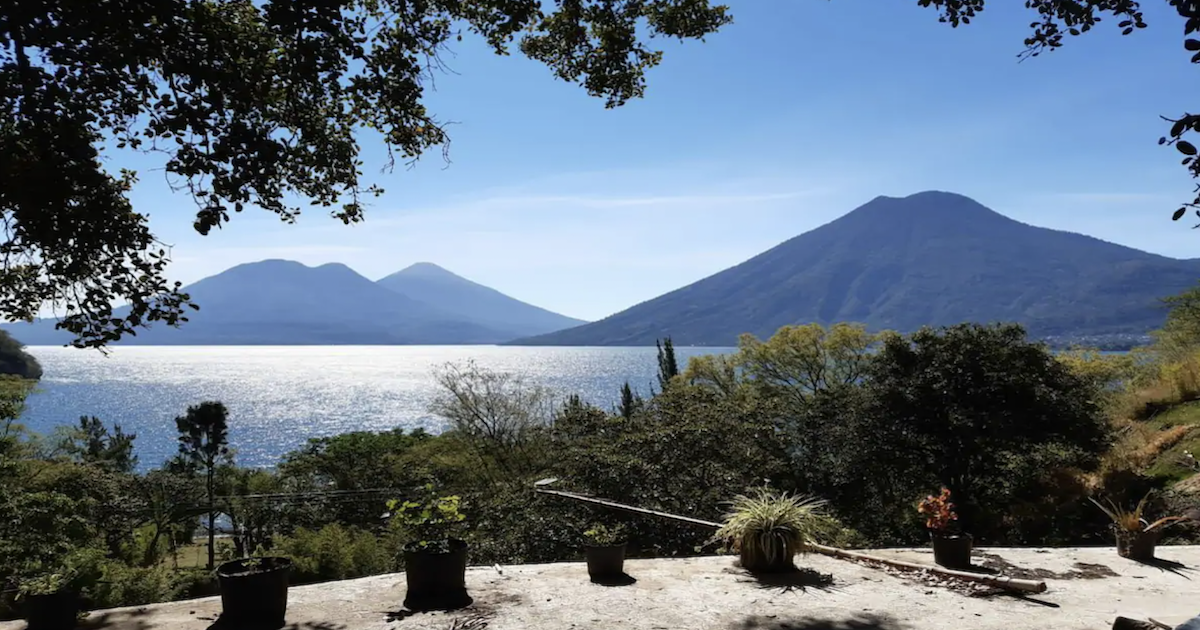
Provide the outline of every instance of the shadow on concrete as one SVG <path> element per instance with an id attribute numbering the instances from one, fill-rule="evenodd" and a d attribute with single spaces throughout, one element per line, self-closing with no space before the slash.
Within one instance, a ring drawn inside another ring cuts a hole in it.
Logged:
<path id="1" fill-rule="evenodd" d="M 778 589 L 784 592 L 799 591 L 803 592 L 812 589 L 825 591 L 832 590 L 835 581 L 831 574 L 826 574 L 807 568 L 798 568 L 794 570 L 780 573 L 747 574 L 756 584 L 759 588 L 770 589 Z"/>
<path id="2" fill-rule="evenodd" d="M 399 610 L 386 612 L 386 621 L 389 623 L 399 622 L 404 620 L 419 613 L 418 612 L 405 609 L 401 609 Z"/>
<path id="3" fill-rule="evenodd" d="M 429 612 L 441 612 L 451 616 L 451 623 L 448 630 L 481 630 L 486 627 L 494 615 L 494 611 L 487 609 L 466 608 L 453 611 L 414 611 L 406 609 L 402 609 L 395 611 L 387 611 L 386 616 L 387 623 L 401 622 L 411 617 Z"/>
<path id="4" fill-rule="evenodd" d="M 984 597 L 988 597 L 993 596 L 1006 598 L 1048 608 L 1061 608 L 1060 604 L 1039 598 L 1028 594 L 1012 592 L 1001 589 L 997 589 L 990 593 L 985 593 L 977 596 Z"/>
<path id="5" fill-rule="evenodd" d="M 88 614 L 86 618 L 80 621 L 76 627 L 80 630 L 103 630 L 111 628 L 125 630 L 147 630 L 152 627 L 147 618 L 150 612 L 145 608 L 140 608 L 129 611 L 110 612 L 93 612 Z"/>
<path id="6" fill-rule="evenodd" d="M 450 613 L 452 616 L 446 630 L 485 630 L 493 616 L 492 611 L 480 610 L 469 610 L 456 613 Z M 404 609 L 387 613 L 387 623 L 393 623 L 398 622 L 420 613 Z"/>
<path id="7" fill-rule="evenodd" d="M 911 627 L 901 623 L 886 615 L 858 613 L 845 618 L 837 619 L 811 617 L 779 618 L 771 618 L 759 616 L 752 616 L 730 625 L 728 630 L 906 630 Z"/>
<path id="8" fill-rule="evenodd" d="M 1195 570 L 1180 562 L 1175 561 L 1162 558 L 1154 558 L 1147 560 L 1138 560 L 1137 562 L 1144 565 L 1154 567 L 1164 571 L 1172 573 L 1189 580 L 1191 579 L 1187 574 Z"/>
<path id="9" fill-rule="evenodd" d="M 1012 564 L 997 554 L 984 552 L 977 552 L 975 556 L 983 560 L 978 564 L 973 564 L 971 571 L 1000 574 L 1011 578 L 1044 580 L 1048 579 L 1059 580 L 1073 580 L 1080 579 L 1087 580 L 1120 577 L 1109 566 L 1076 562 L 1070 571 L 1058 572 L 1040 568 L 1029 568 L 1021 567 Z"/>
<path id="10" fill-rule="evenodd" d="M 246 624 L 228 620 L 222 620 L 219 616 L 216 621 L 209 626 L 207 630 L 344 630 L 348 627 L 344 624 L 325 621 L 312 621 L 287 623 L 279 628 L 266 628 L 262 625 Z"/>
<path id="11" fill-rule="evenodd" d="M 610 587 L 629 586 L 636 583 L 637 579 L 623 572 L 618 576 L 596 577 L 589 578 L 593 584 Z"/>

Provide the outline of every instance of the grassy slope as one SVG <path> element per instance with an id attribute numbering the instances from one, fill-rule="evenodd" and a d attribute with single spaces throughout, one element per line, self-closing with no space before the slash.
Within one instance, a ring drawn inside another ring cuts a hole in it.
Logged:
<path id="1" fill-rule="evenodd" d="M 1184 464 L 1185 452 L 1200 453 L 1200 401 L 1192 401 L 1179 404 L 1155 415 L 1144 423 L 1146 427 L 1154 432 L 1147 445 L 1152 451 L 1158 451 L 1147 463 L 1147 472 L 1152 476 L 1176 483 L 1192 476 L 1197 472 Z"/>

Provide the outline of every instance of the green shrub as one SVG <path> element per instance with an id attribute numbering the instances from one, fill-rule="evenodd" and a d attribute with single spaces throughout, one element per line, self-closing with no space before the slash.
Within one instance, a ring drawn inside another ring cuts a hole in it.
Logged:
<path id="1" fill-rule="evenodd" d="M 175 597 L 176 591 L 170 571 L 164 567 L 139 568 L 129 566 L 123 563 L 109 561 L 103 565 L 100 579 L 86 591 L 89 607 L 98 609 L 141 605 L 171 600 Z"/>
<path id="2" fill-rule="evenodd" d="M 179 600 L 201 598 L 219 594 L 219 587 L 214 573 L 205 569 L 194 568 L 176 570 L 170 573 L 171 583 L 171 600 Z"/>
<path id="3" fill-rule="evenodd" d="M 277 542 L 276 553 L 291 559 L 294 567 L 293 582 L 302 583 L 347 579 L 385 573 L 395 569 L 395 554 L 384 540 L 370 532 L 337 524 L 330 524 L 318 530 L 298 529 L 290 536 L 283 538 Z"/>
<path id="4" fill-rule="evenodd" d="M 588 522 L 596 517 L 592 509 L 573 501 L 535 493 L 528 485 L 514 482 L 496 485 L 488 489 L 467 494 L 464 498 L 464 507 L 472 516 L 468 523 L 467 541 L 470 545 L 471 561 L 481 564 L 511 564 L 553 562 L 579 559 L 582 553 L 581 538 Z M 636 533 L 631 532 L 630 542 L 635 543 L 640 540 Z"/>

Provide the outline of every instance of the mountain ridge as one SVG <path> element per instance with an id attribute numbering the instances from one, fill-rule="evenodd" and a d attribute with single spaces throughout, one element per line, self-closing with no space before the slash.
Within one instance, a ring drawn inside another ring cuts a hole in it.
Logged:
<path id="1" fill-rule="evenodd" d="M 582 325 L 586 321 L 569 317 L 517 300 L 494 289 L 467 279 L 433 263 L 419 262 L 376 281 L 379 285 L 415 299 L 437 305 L 454 314 L 511 334 L 511 339 Z"/>
<path id="2" fill-rule="evenodd" d="M 1200 274 L 1200 261 L 1174 259 L 1080 234 L 1028 225 L 999 213 L 963 195 L 941 191 L 926 191 L 903 197 L 879 196 L 830 222 L 785 241 L 741 263 L 587 325 L 509 342 L 513 345 L 652 345 L 656 339 L 670 336 L 677 345 L 726 346 L 735 344 L 739 332 L 764 337 L 786 324 L 860 322 L 873 329 L 914 330 L 924 325 L 945 325 L 968 321 L 1019 321 L 1035 336 L 1140 334 L 1160 325 L 1165 315 L 1158 300 L 1194 285 Z"/>
<path id="3" fill-rule="evenodd" d="M 277 258 L 237 265 L 184 287 L 201 310 L 187 313 L 189 320 L 177 329 L 159 324 L 119 341 L 117 345 L 451 345 L 494 344 L 527 334 L 555 329 L 551 326 L 499 327 L 440 305 L 406 295 L 369 280 L 343 263 L 327 263 L 311 267 L 295 261 Z M 71 342 L 71 334 L 53 329 L 57 319 L 44 319 L 29 323 L 9 323 L 0 326 L 27 345 L 62 345 Z M 524 306 L 551 315 L 557 315 L 530 305 Z M 128 306 L 117 309 L 118 315 L 128 312 Z M 565 327 L 579 321 L 566 318 Z M 475 288 L 491 290 L 471 282 Z"/>

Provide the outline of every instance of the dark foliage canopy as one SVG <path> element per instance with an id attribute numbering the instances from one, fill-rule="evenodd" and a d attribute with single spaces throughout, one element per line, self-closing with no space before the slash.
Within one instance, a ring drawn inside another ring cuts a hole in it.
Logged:
<path id="1" fill-rule="evenodd" d="M 870 444 L 868 457 L 857 465 L 877 470 L 886 486 L 902 479 L 912 484 L 929 484 L 918 492 L 932 493 L 942 486 L 952 489 L 963 527 L 974 527 L 974 534 L 987 536 L 984 526 L 1000 530 L 1006 515 L 982 512 L 1014 504 L 1014 497 L 1052 471 L 1069 468 L 1086 470 L 1096 465 L 1109 440 L 1108 426 L 1093 384 L 1061 362 L 1042 344 L 1028 342 L 1021 326 L 965 324 L 941 329 L 925 329 L 908 336 L 888 336 L 867 370 L 864 406 L 853 422 L 861 444 Z"/>
<path id="2" fill-rule="evenodd" d="M 357 132 L 366 129 L 382 135 L 393 159 L 413 160 L 447 140 L 443 126 L 423 104 L 425 84 L 446 44 L 468 32 L 483 38 L 498 54 L 505 54 L 519 37 L 519 50 L 614 107 L 643 94 L 645 70 L 659 63 L 662 54 L 645 45 L 642 34 L 696 39 L 730 21 L 726 11 L 703 0 L 569 0 L 545 9 L 541 0 L 345 0 L 335 1 L 165 0 L 157 3 L 128 0 L 29 0 L 0 7 L 0 156 L 0 210 L 4 223 L 0 277 L 0 317 L 27 321 L 48 305 L 66 309 L 60 326 L 76 335 L 75 346 L 101 346 L 156 320 L 172 325 L 185 321 L 190 299 L 164 277 L 168 253 L 127 198 L 137 173 L 105 169 L 105 155 L 113 148 L 163 153 L 169 183 L 192 196 L 199 208 L 193 226 L 202 235 L 227 223 L 231 213 L 256 205 L 291 223 L 301 211 L 298 199 L 326 209 L 346 224 L 362 220 L 363 198 L 383 191 L 363 184 Z M 129 302 L 128 314 L 114 314 L 114 303 Z"/>

